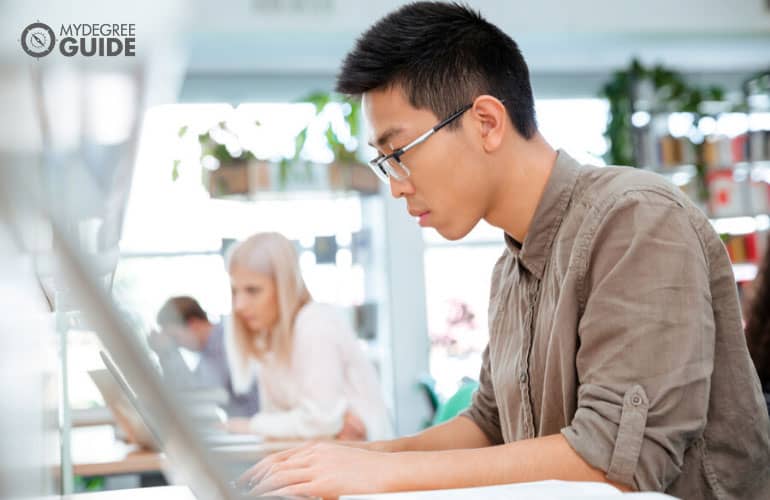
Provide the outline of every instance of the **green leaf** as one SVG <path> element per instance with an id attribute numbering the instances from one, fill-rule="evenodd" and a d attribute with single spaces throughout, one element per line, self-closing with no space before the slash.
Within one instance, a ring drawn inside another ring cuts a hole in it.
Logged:
<path id="1" fill-rule="evenodd" d="M 331 94 L 327 92 L 319 91 L 310 94 L 300 99 L 300 102 L 307 102 L 313 104 L 315 108 L 316 115 L 320 114 L 324 107 L 330 102 L 331 98 Z"/>
<path id="2" fill-rule="evenodd" d="M 293 158 L 296 160 L 298 160 L 306 142 L 308 129 L 306 127 L 299 133 L 295 139 L 295 150 Z"/>
<path id="3" fill-rule="evenodd" d="M 710 86 L 707 91 L 708 100 L 721 101 L 725 99 L 725 90 L 717 86 Z"/>
<path id="4" fill-rule="evenodd" d="M 724 90 L 718 87 L 711 87 L 707 89 L 689 85 L 681 74 L 658 64 L 651 68 L 646 67 L 635 57 L 626 69 L 614 72 L 610 80 L 603 85 L 599 94 L 608 99 L 610 111 L 604 135 L 608 139 L 609 146 L 605 158 L 610 164 L 636 165 L 631 122 L 631 114 L 634 110 L 634 94 L 633 90 L 640 81 L 647 80 L 652 83 L 655 93 L 657 109 L 668 111 L 688 111 L 694 113 L 697 121 L 703 100 L 724 100 Z"/>
<path id="5" fill-rule="evenodd" d="M 224 144 L 216 144 L 211 151 L 211 156 L 215 157 L 220 163 L 220 165 L 231 162 L 234 158 Z"/>
<path id="6" fill-rule="evenodd" d="M 333 152 L 336 152 L 337 148 L 340 144 L 336 136 L 333 131 L 332 126 L 330 122 L 327 127 L 324 135 L 327 141 L 328 146 L 332 149 Z"/>
<path id="7" fill-rule="evenodd" d="M 178 132 L 178 137 L 180 138 L 184 136 L 187 132 L 189 128 L 189 127 L 185 125 L 180 128 Z"/>
<path id="8" fill-rule="evenodd" d="M 361 107 L 360 100 L 347 100 L 351 106 L 351 111 L 346 118 L 346 122 L 350 130 L 350 133 L 352 137 L 358 138 L 360 133 L 361 117 Z"/>
<path id="9" fill-rule="evenodd" d="M 284 158 L 279 163 L 279 186 L 281 189 L 285 189 L 288 183 L 289 172 L 291 168 L 291 165 L 288 159 Z"/>
<path id="10" fill-rule="evenodd" d="M 178 168 L 181 162 L 180 160 L 176 160 L 173 162 L 172 175 L 172 181 L 174 182 L 178 179 L 179 175 L 179 173 Z"/>

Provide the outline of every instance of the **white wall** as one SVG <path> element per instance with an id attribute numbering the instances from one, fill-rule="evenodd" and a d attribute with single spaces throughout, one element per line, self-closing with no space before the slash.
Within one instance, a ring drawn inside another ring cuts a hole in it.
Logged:
<path id="1" fill-rule="evenodd" d="M 572 31 L 577 32 L 678 31 L 682 30 L 698 32 L 711 31 L 721 32 L 754 30 L 767 32 L 768 15 L 765 0 L 538 0 L 466 0 L 468 4 L 505 29 L 520 32 Z M 224 3 L 211 0 L 198 0 L 192 14 L 198 25 L 205 28 L 227 26 L 228 30 L 250 28 L 273 29 L 299 28 L 326 32 L 359 31 L 383 15 L 408 2 L 400 0 L 376 0 L 365 2 L 358 0 L 237 0 Z"/>

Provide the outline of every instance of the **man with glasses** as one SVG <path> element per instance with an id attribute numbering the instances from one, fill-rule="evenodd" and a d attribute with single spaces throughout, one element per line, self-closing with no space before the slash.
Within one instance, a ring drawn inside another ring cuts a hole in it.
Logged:
<path id="1" fill-rule="evenodd" d="M 472 10 L 456 4 L 421 2 L 404 6 L 371 26 L 345 60 L 338 81 L 338 91 L 360 96 L 379 156 L 369 164 L 396 197 L 405 199 L 409 213 L 450 240 L 462 238 L 482 219 L 502 230 L 506 248 L 493 270 L 489 314 L 490 337 L 472 406 L 465 414 L 413 436 L 357 447 L 318 443 L 275 455 L 255 465 L 243 478 L 254 485 L 254 491 L 332 497 L 345 493 L 438 489 L 553 479 L 608 482 L 624 490 L 662 491 L 684 498 L 770 498 L 770 425 L 758 381 L 747 352 L 731 264 L 720 240 L 707 219 L 680 191 L 654 174 L 623 167 L 598 168 L 579 164 L 563 151 L 554 151 L 537 130 L 528 68 L 515 42 Z"/>

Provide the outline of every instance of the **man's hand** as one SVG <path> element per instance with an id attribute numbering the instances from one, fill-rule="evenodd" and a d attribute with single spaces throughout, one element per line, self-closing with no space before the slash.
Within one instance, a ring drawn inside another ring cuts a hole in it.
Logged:
<path id="1" fill-rule="evenodd" d="M 386 453 L 325 442 L 313 443 L 269 456 L 244 473 L 240 479 L 241 483 L 251 485 L 253 494 L 299 495 L 335 498 L 343 494 L 376 493 L 433 489 L 446 489 L 534 481 L 551 480 L 607 482 L 623 491 L 630 491 L 629 486 L 611 483 L 603 470 L 591 466 L 579 456 L 560 433 L 496 446 L 436 451 Z"/>
<path id="2" fill-rule="evenodd" d="M 369 493 L 387 491 L 389 487 L 389 479 L 395 477 L 398 462 L 392 459 L 390 454 L 375 452 L 326 442 L 308 443 L 308 444 L 267 457 L 245 472 L 238 481 L 253 486 L 250 494 L 296 495 L 319 496 L 323 498 L 335 498 L 343 494 Z"/>

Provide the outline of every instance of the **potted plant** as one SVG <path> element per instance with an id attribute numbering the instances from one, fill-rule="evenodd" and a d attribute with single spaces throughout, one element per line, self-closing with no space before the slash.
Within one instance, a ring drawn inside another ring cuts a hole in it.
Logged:
<path id="1" fill-rule="evenodd" d="M 669 114 L 673 112 L 687 112 L 693 114 L 693 127 L 705 114 L 704 110 L 706 102 L 719 102 L 725 100 L 725 91 L 721 87 L 713 86 L 705 88 L 689 84 L 682 74 L 660 65 L 646 67 L 637 59 L 633 59 L 627 69 L 615 72 L 610 80 L 602 87 L 600 95 L 608 99 L 610 107 L 608 123 L 604 134 L 610 145 L 605 158 L 609 164 L 639 167 L 636 148 L 639 144 L 639 132 L 632 124 L 632 116 L 637 109 L 637 103 L 640 99 L 640 94 L 648 94 L 645 98 L 650 109 L 642 110 L 654 114 Z M 696 192 L 696 201 L 703 203 L 710 197 L 706 181 L 706 167 L 703 163 L 705 144 L 701 138 L 700 142 L 689 144 L 694 151 L 697 181 Z M 662 145 L 671 146 L 670 141 Z"/>
<path id="2" fill-rule="evenodd" d="M 227 126 L 226 122 L 222 121 L 202 133 L 197 134 L 197 140 L 200 146 L 200 161 L 202 168 L 203 183 L 212 197 L 220 198 L 224 197 L 249 195 L 259 190 L 269 189 L 271 184 L 269 164 L 256 158 L 253 152 L 241 146 L 241 141 L 237 134 Z M 173 166 L 172 177 L 175 181 L 179 175 L 180 160 L 176 160 Z M 179 129 L 178 137 L 183 138 L 192 133 L 187 125 Z M 259 126 L 259 122 L 255 122 L 255 126 Z"/>
<path id="3" fill-rule="evenodd" d="M 243 146 L 238 134 L 229 128 L 225 122 L 220 122 L 196 137 L 200 146 L 200 162 L 203 168 L 204 185 L 213 197 L 252 194 L 259 190 L 271 189 L 284 190 L 289 185 L 314 188 L 312 163 L 300 158 L 306 143 L 310 123 L 295 136 L 293 153 L 276 164 L 257 160 L 253 153 Z M 297 101 L 314 104 L 315 110 L 314 120 L 319 119 L 327 104 L 336 103 L 341 105 L 346 132 L 336 131 L 331 121 L 325 124 L 323 135 L 327 146 L 333 155 L 333 161 L 325 168 L 329 187 L 334 190 L 353 190 L 370 195 L 379 192 L 379 181 L 374 173 L 356 158 L 356 141 L 360 128 L 360 102 L 350 100 L 328 92 L 315 92 Z M 179 135 L 182 139 L 192 133 L 188 126 L 180 128 Z M 180 161 L 176 159 L 172 173 L 173 180 L 178 177 Z"/>
<path id="4" fill-rule="evenodd" d="M 327 146 L 333 154 L 333 161 L 328 165 L 327 174 L 330 187 L 335 190 L 353 190 L 368 194 L 373 194 L 379 192 L 379 181 L 374 173 L 357 159 L 356 153 L 357 145 L 355 140 L 344 141 L 342 135 L 348 135 L 354 139 L 359 135 L 361 106 L 360 101 L 347 99 L 339 95 L 321 91 L 312 93 L 299 101 L 314 104 L 316 118 L 320 116 L 326 106 L 331 103 L 337 103 L 341 105 L 347 134 L 339 134 L 334 128 L 331 122 L 327 123 L 324 135 Z M 300 155 L 307 139 L 308 127 L 304 127 L 297 136 L 295 143 L 295 149 L 293 157 L 283 160 L 282 165 L 295 165 L 300 163 Z"/>

